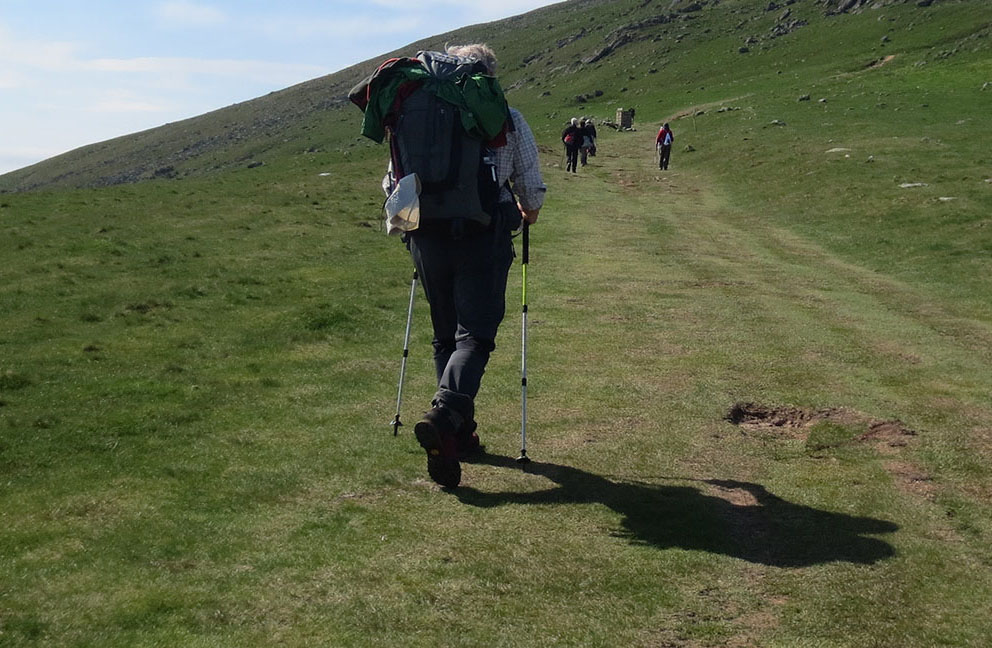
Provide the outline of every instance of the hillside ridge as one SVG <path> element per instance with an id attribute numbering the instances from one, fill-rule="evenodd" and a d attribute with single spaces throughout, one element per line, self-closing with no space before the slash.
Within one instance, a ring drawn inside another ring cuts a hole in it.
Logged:
<path id="1" fill-rule="evenodd" d="M 967 4 L 972 0 L 788 0 L 759 3 L 730 0 L 572 0 L 498 21 L 466 27 L 424 39 L 340 71 L 198 116 L 83 147 L 0 176 L 0 193 L 50 188 L 93 188 L 157 179 L 172 179 L 264 165 L 274 156 L 321 150 L 351 137 L 360 115 L 346 102 L 347 91 L 385 58 L 426 49 L 439 49 L 449 42 L 487 41 L 499 51 L 502 65 L 500 78 L 512 102 L 534 103 L 534 96 L 553 106 L 542 116 L 547 122 L 560 121 L 566 110 L 589 103 L 610 106 L 634 101 L 640 90 L 627 87 L 626 81 L 644 81 L 643 65 L 651 66 L 647 73 L 663 79 L 667 67 L 692 48 L 721 50 L 711 57 L 711 71 L 695 70 L 700 78 L 725 74 L 737 57 L 774 52 L 783 43 L 823 37 L 821 32 L 837 29 L 837 19 L 866 20 L 868 11 L 904 5 L 923 13 L 945 6 Z M 949 43 L 945 55 L 963 35 L 941 34 L 932 41 Z M 987 40 L 988 22 L 963 34 Z M 674 82 L 687 85 L 694 81 L 673 70 Z"/>

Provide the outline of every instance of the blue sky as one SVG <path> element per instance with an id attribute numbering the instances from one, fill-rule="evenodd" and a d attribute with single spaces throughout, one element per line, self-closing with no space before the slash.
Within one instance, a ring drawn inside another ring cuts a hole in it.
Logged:
<path id="1" fill-rule="evenodd" d="M 463 26 L 519 14 L 558 0 L 497 0 L 479 3 L 462 0 L 206 0 L 36 1 L 0 0 L 0 175 L 78 147 L 190 117 L 268 93 L 351 65 L 423 38 Z"/>

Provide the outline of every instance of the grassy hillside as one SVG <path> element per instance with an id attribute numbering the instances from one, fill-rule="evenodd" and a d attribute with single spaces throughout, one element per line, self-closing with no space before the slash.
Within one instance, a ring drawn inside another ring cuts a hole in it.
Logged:
<path id="1" fill-rule="evenodd" d="M 0 178 L 0 389 L 0 646 L 900 646 L 985 646 L 990 626 L 992 515 L 992 288 L 992 160 L 988 154 L 992 8 L 986 2 L 878 3 L 833 14 L 844 2 L 638 2 L 573 2 L 426 41 L 486 39 L 501 53 L 503 85 L 539 135 L 550 198 L 533 233 L 530 275 L 530 469 L 512 463 L 519 449 L 519 267 L 512 269 L 507 317 L 477 405 L 487 456 L 464 467 L 463 486 L 447 493 L 430 483 L 410 428 L 391 434 L 411 265 L 402 245 L 380 233 L 378 181 L 386 151 L 358 138 L 359 111 L 335 102 L 368 65 L 198 118 L 79 151 Z M 569 116 L 612 117 L 618 107 L 637 108 L 634 132 L 601 127 L 600 153 L 574 177 L 561 171 L 558 133 Z M 418 296 L 403 420 L 414 421 L 433 392 L 426 304 Z M 661 120 L 671 121 L 677 138 L 670 172 L 656 171 L 652 138 Z M 114 179 L 146 177 L 172 165 L 156 179 L 105 186 Z"/>

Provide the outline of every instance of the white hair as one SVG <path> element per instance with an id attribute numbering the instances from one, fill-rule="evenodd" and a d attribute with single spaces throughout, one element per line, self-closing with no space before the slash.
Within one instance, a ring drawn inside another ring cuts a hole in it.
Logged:
<path id="1" fill-rule="evenodd" d="M 450 45 L 446 46 L 446 53 L 455 56 L 474 59 L 482 63 L 489 75 L 496 75 L 497 61 L 496 56 L 492 49 L 486 44 L 476 43 L 477 44 L 459 45 Z"/>

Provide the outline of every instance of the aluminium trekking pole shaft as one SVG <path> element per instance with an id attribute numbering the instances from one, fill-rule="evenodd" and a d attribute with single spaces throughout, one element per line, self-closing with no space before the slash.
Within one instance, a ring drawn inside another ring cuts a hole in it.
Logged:
<path id="1" fill-rule="evenodd" d="M 530 462 L 527 452 L 526 428 L 527 414 L 527 317 L 528 313 L 527 294 L 527 270 L 529 259 L 529 224 L 525 221 L 523 225 L 522 238 L 522 328 L 521 363 L 521 388 L 522 392 L 521 405 L 521 455 L 516 459 L 518 463 L 525 464 Z"/>
<path id="2" fill-rule="evenodd" d="M 397 400 L 395 417 L 391 424 L 393 427 L 394 436 L 398 436 L 398 428 L 403 425 L 400 420 L 400 415 L 402 400 L 403 387 L 409 349 L 409 344 L 414 300 L 418 275 L 415 269 L 412 278 L 409 300 L 408 315 L 405 332 L 403 352 L 399 379 Z"/>

